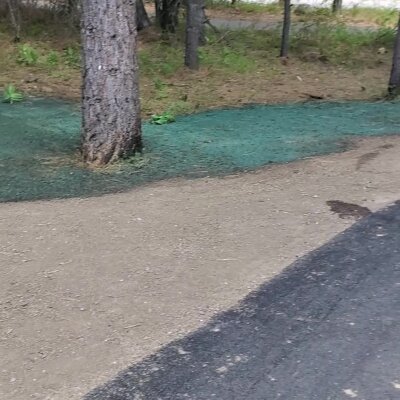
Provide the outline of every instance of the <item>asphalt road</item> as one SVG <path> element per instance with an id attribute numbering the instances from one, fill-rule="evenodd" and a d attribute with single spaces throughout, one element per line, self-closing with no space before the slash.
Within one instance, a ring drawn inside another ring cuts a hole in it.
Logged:
<path id="1" fill-rule="evenodd" d="M 324 246 L 290 266 L 285 272 L 250 295 L 235 309 L 219 315 L 204 328 L 185 338 L 169 345 L 150 358 L 124 371 L 112 381 L 88 394 L 85 400 L 178 400 L 182 399 L 211 400 L 331 400 L 336 399 L 388 400 L 400 398 L 400 203 L 365 218 Z"/>

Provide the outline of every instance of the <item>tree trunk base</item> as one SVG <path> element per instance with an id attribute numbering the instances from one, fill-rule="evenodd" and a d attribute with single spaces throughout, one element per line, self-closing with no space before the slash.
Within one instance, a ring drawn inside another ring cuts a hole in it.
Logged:
<path id="1" fill-rule="evenodd" d="M 137 153 L 141 153 L 143 147 L 141 137 L 134 138 L 133 143 L 125 143 L 124 140 L 119 140 L 115 143 L 106 143 L 99 146 L 94 143 L 85 143 L 82 148 L 82 154 L 85 163 L 95 166 L 101 166 L 116 162 L 121 159 L 125 159 L 135 155 Z"/>
<path id="2" fill-rule="evenodd" d="M 107 164 L 122 158 L 129 157 L 137 151 L 141 151 L 141 127 L 138 70 L 136 51 L 137 32 L 136 27 L 136 9 L 130 0 L 83 0 L 82 7 L 83 80 L 82 93 L 82 152 L 85 162 L 98 166 Z"/>

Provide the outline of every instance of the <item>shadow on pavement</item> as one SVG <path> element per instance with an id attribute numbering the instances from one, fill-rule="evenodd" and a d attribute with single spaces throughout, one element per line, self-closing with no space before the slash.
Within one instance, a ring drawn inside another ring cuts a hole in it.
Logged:
<path id="1" fill-rule="evenodd" d="M 320 400 L 357 398 L 367 400 L 387 400 L 400 398 L 400 302 L 400 203 L 363 219 L 322 247 L 296 262 L 277 277 L 249 295 L 238 307 L 218 315 L 205 327 L 181 340 L 171 343 L 152 356 L 120 373 L 116 378 L 86 395 L 84 400 L 178 400 L 182 399 L 255 400 Z"/>

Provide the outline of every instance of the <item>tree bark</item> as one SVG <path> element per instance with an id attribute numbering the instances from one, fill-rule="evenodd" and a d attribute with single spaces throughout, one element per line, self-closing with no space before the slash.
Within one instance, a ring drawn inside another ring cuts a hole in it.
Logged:
<path id="1" fill-rule="evenodd" d="M 20 40 L 20 34 L 21 26 L 20 17 L 19 0 L 7 0 L 9 11 L 11 23 L 14 31 L 14 42 L 19 42 Z"/>
<path id="2" fill-rule="evenodd" d="M 155 0 L 156 12 L 156 20 L 157 24 L 162 30 L 166 32 L 175 33 L 179 20 L 178 16 L 179 14 L 179 9 L 181 4 L 181 0 Z"/>
<path id="3" fill-rule="evenodd" d="M 392 67 L 390 77 L 388 88 L 388 92 L 390 96 L 396 96 L 400 94 L 400 15 L 398 23 L 396 36 L 395 41 L 393 55 Z"/>
<path id="4" fill-rule="evenodd" d="M 335 13 L 342 10 L 342 0 L 333 0 L 332 9 L 333 13 Z"/>
<path id="5" fill-rule="evenodd" d="M 205 12 L 205 3 L 203 0 L 202 15 L 202 20 L 199 37 L 199 46 L 203 46 L 205 45 L 207 41 L 206 36 L 206 31 L 205 26 L 208 21 L 209 24 L 209 20 Z"/>
<path id="6" fill-rule="evenodd" d="M 137 30 L 139 31 L 144 29 L 150 26 L 151 24 L 149 17 L 144 6 L 143 0 L 136 0 L 136 12 Z"/>
<path id="7" fill-rule="evenodd" d="M 136 24 L 136 6 L 134 0 L 82 0 L 82 39 L 83 51 L 82 128 L 83 142 L 82 149 L 84 160 L 89 163 L 97 165 L 103 165 L 141 150 L 141 128 L 138 71 L 136 48 L 137 33 Z"/>
<path id="8" fill-rule="evenodd" d="M 280 57 L 288 57 L 289 48 L 290 40 L 291 15 L 291 0 L 285 0 L 284 3 L 284 18 L 282 31 L 281 48 L 280 53 Z"/>
<path id="9" fill-rule="evenodd" d="M 80 15 L 81 10 L 80 9 L 80 0 L 65 0 L 63 6 L 62 4 L 61 9 L 63 16 L 63 17 L 67 17 L 70 25 L 72 26 L 70 27 L 79 27 Z"/>
<path id="10" fill-rule="evenodd" d="M 186 34 L 185 59 L 185 65 L 189 68 L 195 70 L 199 68 L 199 59 L 198 50 L 200 43 L 202 35 L 204 22 L 204 0 L 187 0 L 187 11 Z"/>
<path id="11" fill-rule="evenodd" d="M 66 0 L 63 5 L 64 13 L 69 14 L 75 13 L 78 7 L 78 0 Z"/>

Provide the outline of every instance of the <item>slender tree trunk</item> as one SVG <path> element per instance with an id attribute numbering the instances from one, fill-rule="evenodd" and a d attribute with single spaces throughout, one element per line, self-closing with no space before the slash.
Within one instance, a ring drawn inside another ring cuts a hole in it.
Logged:
<path id="1" fill-rule="evenodd" d="M 14 42 L 19 42 L 20 40 L 20 34 L 21 26 L 20 17 L 19 0 L 7 0 L 9 11 L 11 23 L 14 31 Z"/>
<path id="2" fill-rule="evenodd" d="M 134 0 L 82 0 L 83 79 L 82 102 L 83 124 L 83 145 L 82 150 L 85 161 L 97 165 L 103 165 L 141 150 L 141 131 L 140 106 L 138 84 L 138 69 L 136 51 L 137 32 L 136 27 L 136 6 Z"/>
<path id="3" fill-rule="evenodd" d="M 204 23 L 204 0 L 187 0 L 187 11 L 186 34 L 185 61 L 185 65 L 189 68 L 195 70 L 199 68 L 199 60 L 198 49 L 201 41 Z"/>
<path id="4" fill-rule="evenodd" d="M 78 0 L 66 0 L 64 4 L 64 12 L 67 14 L 71 14 L 75 12 L 78 6 Z"/>
<path id="5" fill-rule="evenodd" d="M 333 0 L 332 9 L 333 13 L 335 13 L 342 10 L 342 0 Z"/>
<path id="6" fill-rule="evenodd" d="M 143 0 L 136 0 L 136 12 L 137 30 L 142 30 L 150 26 L 151 24 L 149 17 L 144 6 Z"/>
<path id="7" fill-rule="evenodd" d="M 178 25 L 178 21 L 179 9 L 181 4 L 181 0 L 155 0 L 156 12 L 156 20 L 157 24 L 162 30 L 166 32 L 175 33 L 176 29 Z"/>
<path id="8" fill-rule="evenodd" d="M 199 46 L 203 46 L 205 45 L 207 41 L 206 36 L 206 24 L 209 23 L 209 20 L 206 14 L 205 9 L 205 3 L 203 0 L 202 17 L 202 24 L 200 29 L 199 42 Z"/>
<path id="9" fill-rule="evenodd" d="M 390 96 L 396 96 L 400 94 L 400 16 L 399 19 L 397 28 L 397 32 L 395 40 L 393 55 L 392 67 L 390 77 L 388 88 L 388 92 Z"/>
<path id="10" fill-rule="evenodd" d="M 284 18 L 282 32 L 281 48 L 280 53 L 280 57 L 288 57 L 289 46 L 290 42 L 290 38 L 291 16 L 291 0 L 285 0 L 284 3 Z"/>
<path id="11" fill-rule="evenodd" d="M 79 26 L 80 16 L 80 0 L 65 0 L 63 6 L 62 8 L 61 6 L 63 17 L 67 17 L 70 25 L 73 26 Z"/>
<path id="12" fill-rule="evenodd" d="M 155 18 L 157 26 L 161 28 L 162 20 L 163 4 L 163 0 L 155 0 Z"/>

